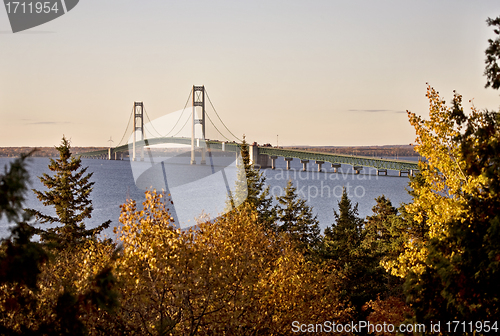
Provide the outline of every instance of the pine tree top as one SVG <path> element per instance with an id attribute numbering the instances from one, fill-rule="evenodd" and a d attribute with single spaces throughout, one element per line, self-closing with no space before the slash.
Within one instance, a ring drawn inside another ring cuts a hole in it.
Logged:
<path id="1" fill-rule="evenodd" d="M 90 196 L 94 183 L 89 180 L 94 173 L 87 173 L 87 167 L 82 168 L 81 159 L 71 155 L 71 147 L 69 142 L 64 136 L 60 146 L 56 147 L 59 153 L 59 158 L 50 160 L 49 168 L 54 174 L 44 174 L 39 178 L 42 183 L 48 190 L 45 191 L 33 190 L 39 200 L 46 206 L 51 206 L 55 208 L 56 216 L 47 215 L 38 210 L 27 209 L 33 215 L 42 223 L 61 225 L 57 227 L 41 230 L 40 235 L 42 240 L 53 241 L 59 244 L 72 244 L 94 236 L 110 225 L 110 220 L 93 229 L 86 229 L 84 221 L 90 218 L 93 210 L 92 202 Z"/>

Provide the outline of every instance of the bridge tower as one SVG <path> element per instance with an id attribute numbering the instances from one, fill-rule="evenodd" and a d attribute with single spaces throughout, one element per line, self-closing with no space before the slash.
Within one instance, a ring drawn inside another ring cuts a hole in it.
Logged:
<path id="1" fill-rule="evenodd" d="M 134 102 L 134 108 L 133 115 L 134 113 L 133 136 L 133 147 L 132 160 L 136 162 L 136 149 L 137 133 L 140 132 L 140 141 L 144 141 L 144 134 L 143 111 L 144 107 L 143 102 Z M 141 147 L 141 161 L 145 160 L 144 159 L 144 143 Z"/>
<path id="2" fill-rule="evenodd" d="M 203 142 L 201 146 L 202 153 L 201 164 L 206 164 L 205 141 L 204 143 L 205 137 L 205 90 L 204 86 L 193 86 L 192 104 L 193 108 L 192 115 L 192 126 L 191 149 L 191 164 L 196 164 L 195 153 L 195 124 L 201 124 L 202 132 L 201 138 Z M 196 118 L 196 110 L 197 106 L 201 108 L 201 118 L 199 119 Z"/>

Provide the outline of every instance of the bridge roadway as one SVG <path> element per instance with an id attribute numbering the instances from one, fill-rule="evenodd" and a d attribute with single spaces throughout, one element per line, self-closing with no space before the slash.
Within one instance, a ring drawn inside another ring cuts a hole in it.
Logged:
<path id="1" fill-rule="evenodd" d="M 401 160 L 394 160 L 371 157 L 362 156 L 346 155 L 308 151 L 285 149 L 269 147 L 258 147 L 259 155 L 266 155 L 272 160 L 277 157 L 294 158 L 300 159 L 303 164 L 307 164 L 309 160 L 313 161 L 317 164 L 320 165 L 327 162 L 331 163 L 334 168 L 341 164 L 347 164 L 352 165 L 354 170 L 359 170 L 355 168 L 368 167 L 376 168 L 380 172 L 385 172 L 388 170 L 396 170 L 405 173 L 409 173 L 418 170 L 418 163 L 413 161 Z"/>
<path id="2" fill-rule="evenodd" d="M 263 168 L 275 168 L 275 160 L 279 157 L 284 157 L 287 162 L 287 169 L 290 169 L 290 161 L 294 159 L 299 159 L 303 165 L 304 171 L 310 159 L 318 165 L 318 171 L 320 171 L 323 163 L 330 162 L 336 173 L 341 164 L 353 165 L 353 169 L 357 174 L 364 167 L 369 167 L 376 168 L 378 174 L 383 173 L 387 174 L 387 170 L 394 170 L 399 171 L 400 176 L 405 173 L 409 175 L 418 170 L 418 163 L 413 161 L 401 160 L 394 160 L 370 157 L 317 152 L 268 147 L 263 147 L 255 145 L 249 145 L 250 157 L 253 163 Z M 82 153 L 80 157 L 87 158 L 118 159 L 124 157 L 129 151 L 129 145 L 128 144 L 106 150 Z M 144 146 L 150 146 L 168 143 L 191 145 L 191 138 L 169 137 L 160 137 L 135 142 L 137 150 Z M 240 144 L 232 142 L 224 142 L 213 140 L 206 140 L 207 147 L 214 150 L 234 152 L 239 150 Z"/>
<path id="3" fill-rule="evenodd" d="M 178 144 L 191 145 L 191 138 L 179 137 L 158 137 L 144 140 L 140 140 L 136 141 L 136 148 L 139 149 L 142 147 L 145 147 L 169 143 Z M 84 158 L 110 159 L 110 150 L 109 149 L 103 150 L 83 153 L 80 156 Z M 111 149 L 111 153 L 124 154 L 128 154 L 130 148 L 131 151 L 132 144 L 125 144 Z M 214 140 L 207 140 L 205 142 L 210 149 L 218 150 L 222 150 L 222 146 L 223 142 Z M 240 148 L 240 144 L 233 142 L 224 142 L 225 151 L 234 152 Z"/>

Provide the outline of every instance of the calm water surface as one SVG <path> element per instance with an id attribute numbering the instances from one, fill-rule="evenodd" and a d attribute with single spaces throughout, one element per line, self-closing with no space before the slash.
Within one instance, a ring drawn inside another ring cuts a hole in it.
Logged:
<path id="1" fill-rule="evenodd" d="M 338 209 L 337 204 L 342 193 L 342 188 L 346 188 L 353 203 L 358 203 L 359 216 L 364 217 L 371 214 L 371 209 L 375 204 L 375 198 L 383 194 L 392 201 L 393 205 L 398 206 L 402 203 L 410 202 L 411 198 L 407 193 L 409 179 L 405 177 L 399 177 L 397 171 L 389 171 L 389 176 L 377 176 L 375 169 L 365 167 L 359 175 L 354 174 L 350 165 L 342 165 L 338 173 L 334 173 L 329 164 L 323 164 L 323 172 L 319 173 L 315 171 L 317 167 L 312 161 L 308 164 L 308 172 L 301 172 L 302 166 L 300 160 L 294 159 L 291 163 L 291 170 L 286 171 L 286 165 L 283 158 L 278 158 L 276 162 L 276 170 L 265 169 L 264 173 L 272 195 L 280 196 L 289 179 L 292 180 L 300 197 L 307 200 L 319 219 L 322 230 L 333 223 L 333 211 Z M 94 227 L 109 219 L 113 220 L 111 226 L 119 226 L 120 205 L 124 203 L 126 199 L 131 198 L 139 203 L 144 200 L 144 191 L 136 187 L 129 161 L 115 161 L 82 159 L 83 166 L 88 166 L 88 172 L 93 172 L 92 179 L 95 183 L 91 198 L 93 202 L 94 209 L 92 218 L 87 221 L 87 227 Z M 40 190 L 46 190 L 37 177 L 50 172 L 48 168 L 49 158 L 31 158 L 29 164 L 29 169 L 31 177 L 31 187 Z M 53 208 L 44 207 L 30 190 L 25 207 L 40 210 L 48 214 L 54 214 Z M 8 224 L 4 217 L 0 222 L 0 236 L 5 237 L 9 235 Z M 0 157 L 0 167 L 3 173 L 3 167 L 13 159 Z M 105 234 L 114 237 L 111 227 Z M 200 213 L 204 209 L 198 209 Z"/>

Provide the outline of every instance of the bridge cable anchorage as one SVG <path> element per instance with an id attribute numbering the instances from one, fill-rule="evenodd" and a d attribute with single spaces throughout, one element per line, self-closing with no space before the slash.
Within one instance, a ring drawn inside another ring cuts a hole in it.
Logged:
<path id="1" fill-rule="evenodd" d="M 134 109 L 133 107 L 129 118 L 129 120 L 127 126 L 121 140 L 120 141 L 116 147 L 120 146 L 120 145 L 124 139 L 127 133 L 128 128 L 129 128 L 133 113 L 134 113 Z"/>
<path id="2" fill-rule="evenodd" d="M 242 140 L 235 136 L 228 128 L 224 123 L 218 114 L 214 106 L 209 97 L 208 92 L 205 90 L 207 97 L 214 111 L 221 122 L 228 132 L 235 138 L 239 141 L 242 142 Z"/>
<path id="3" fill-rule="evenodd" d="M 188 104 L 190 100 L 192 94 L 192 90 L 191 88 L 190 93 L 183 109 L 182 112 L 177 121 L 171 130 L 166 134 L 162 137 L 167 137 L 175 128 L 181 119 Z M 174 137 L 183 129 L 186 123 L 185 123 L 183 127 L 174 135 L 172 136 Z M 190 113 L 189 117 L 192 115 Z M 190 118 L 188 118 L 189 121 Z"/>

